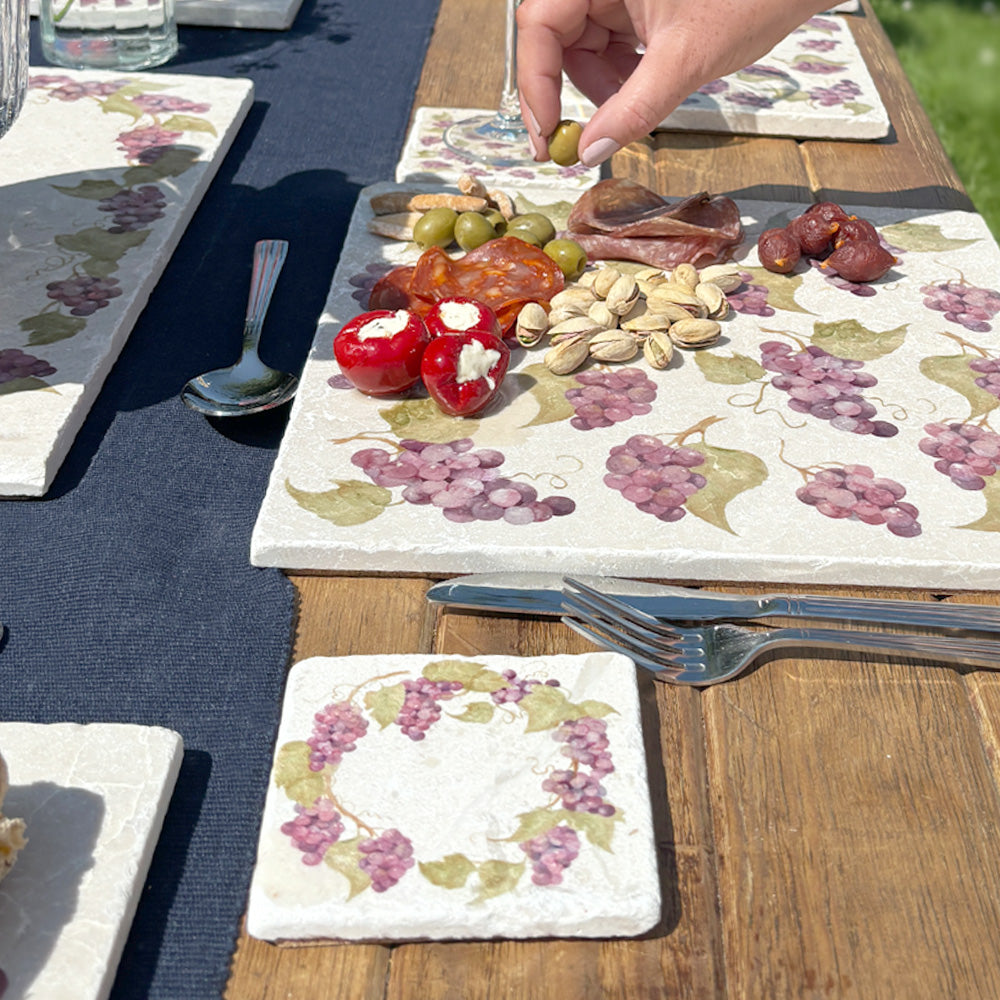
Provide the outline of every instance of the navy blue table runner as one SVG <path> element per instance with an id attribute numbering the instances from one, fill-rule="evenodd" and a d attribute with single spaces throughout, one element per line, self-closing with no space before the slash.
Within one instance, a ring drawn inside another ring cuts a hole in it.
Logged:
<path id="1" fill-rule="evenodd" d="M 261 352 L 270 363 L 295 372 L 301 368 L 323 306 L 358 190 L 370 182 L 393 179 L 438 0 L 370 0 L 352 6 L 328 0 L 306 0 L 291 31 L 181 28 L 181 54 L 161 72 L 248 77 L 255 83 L 255 103 L 99 396 L 45 500 L 0 501 L 0 619 L 8 628 L 0 643 L 0 719 L 39 722 L 127 722 L 173 728 L 186 742 L 182 769 L 113 989 L 113 999 L 198 1000 L 222 995 L 246 897 L 292 636 L 295 593 L 283 573 L 249 566 L 249 539 L 288 413 L 212 422 L 188 410 L 176 395 L 189 376 L 235 360 L 256 239 L 287 238 L 291 246 L 265 326 Z M 32 64 L 43 66 L 33 26 Z"/>

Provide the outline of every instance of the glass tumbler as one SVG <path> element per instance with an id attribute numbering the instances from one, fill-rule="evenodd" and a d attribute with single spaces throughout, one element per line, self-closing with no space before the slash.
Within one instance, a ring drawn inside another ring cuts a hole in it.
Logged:
<path id="1" fill-rule="evenodd" d="M 28 29 L 28 0 L 0 0 L 0 137 L 4 134 L 14 122 L 22 106 L 27 89 L 29 36 Z"/>
<path id="2" fill-rule="evenodd" d="M 177 54 L 178 42 L 174 0 L 40 0 L 39 18 L 42 52 L 48 61 L 57 65 L 80 69 L 139 70 L 161 65 Z"/>

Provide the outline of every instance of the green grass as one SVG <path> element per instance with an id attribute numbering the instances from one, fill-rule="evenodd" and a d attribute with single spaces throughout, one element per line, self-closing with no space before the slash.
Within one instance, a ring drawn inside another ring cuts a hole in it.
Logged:
<path id="1" fill-rule="evenodd" d="M 1000 238 L 1000 14 L 994 0 L 872 0 L 874 10 L 894 45 L 902 65 L 970 196 L 996 238 Z"/>

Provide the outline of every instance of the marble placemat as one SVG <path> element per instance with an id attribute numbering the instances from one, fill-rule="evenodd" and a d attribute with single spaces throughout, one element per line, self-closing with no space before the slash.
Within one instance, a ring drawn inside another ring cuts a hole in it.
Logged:
<path id="1" fill-rule="evenodd" d="M 541 657 L 409 655 L 306 659 L 289 673 L 247 912 L 248 934 L 269 940 L 334 939 L 364 940 L 514 938 L 553 936 L 611 937 L 641 934 L 658 921 L 661 905 L 635 669 L 631 661 L 614 653 Z"/>
<path id="2" fill-rule="evenodd" d="M 252 538 L 253 562 L 293 569 L 432 572 L 517 571 L 537 566 L 558 572 L 683 579 L 970 588 L 992 586 L 1000 572 L 1000 481 L 981 459 L 1000 448 L 995 344 L 1000 250 L 976 213 L 865 207 L 852 210 L 873 222 L 899 261 L 886 276 L 871 285 L 852 285 L 804 262 L 793 275 L 776 275 L 759 267 L 755 241 L 761 230 L 786 223 L 802 205 L 740 201 L 747 236 L 735 254 L 745 283 L 731 294 L 720 342 L 697 351 L 677 351 L 667 370 L 655 370 L 640 357 L 623 365 L 597 365 L 570 377 L 551 375 L 541 362 L 547 345 L 517 350 L 498 402 L 478 417 L 445 418 L 429 398 L 377 399 L 361 395 L 342 379 L 331 349 L 333 338 L 346 321 L 364 310 L 369 287 L 389 266 L 416 258 L 415 247 L 375 238 L 366 230 L 372 207 L 361 196 Z M 904 537 L 847 509 L 833 511 L 798 491 L 861 469 L 917 508 L 917 530 Z M 698 453 L 696 490 L 670 522 L 643 508 L 640 483 L 623 495 L 625 473 L 643 466 L 643 451 L 660 445 Z M 777 376 L 816 351 L 843 359 L 821 362 L 860 380 L 841 420 L 813 415 Z M 449 510 L 454 490 L 433 503 L 406 478 L 461 477 L 469 466 L 480 466 L 484 483 L 502 479 L 504 505 L 523 495 L 513 512 Z M 600 427 L 576 410 L 609 394 L 624 371 L 644 403 Z M 963 468 L 958 482 L 940 472 L 930 439 L 955 422 L 965 429 L 942 440 L 950 455 L 968 434 L 983 475 Z M 519 204 L 565 213 L 565 191 L 518 191 Z M 850 412 L 872 411 L 880 433 L 853 433 Z M 378 467 L 403 457 L 397 472 L 383 476 Z"/>
<path id="3" fill-rule="evenodd" d="M 127 724 L 43 724 L 0 722 L 0 746 L 9 768 L 11 786 L 4 802 L 4 814 L 25 820 L 27 843 L 0 889 L 0 966 L 9 981 L 7 997 L 23 1000 L 101 1000 L 109 995 L 183 756 L 180 735 L 167 729 Z"/>
<path id="4" fill-rule="evenodd" d="M 820 139 L 871 140 L 886 137 L 890 128 L 889 118 L 876 85 L 851 32 L 848 19 L 838 16 L 821 15 L 811 18 L 751 66 L 701 87 L 661 123 L 661 128 L 669 130 L 734 133 Z M 593 114 L 593 105 L 569 83 L 564 88 L 564 110 L 570 118 L 586 120 Z"/>
<path id="5" fill-rule="evenodd" d="M 250 107 L 254 87 L 249 80 L 162 74 L 133 74 L 43 69 L 33 70 L 24 110 L 4 139 L 0 161 L 0 229 L 7 235 L 0 250 L 0 281 L 5 293 L 0 335 L 0 497 L 43 496 Z"/>

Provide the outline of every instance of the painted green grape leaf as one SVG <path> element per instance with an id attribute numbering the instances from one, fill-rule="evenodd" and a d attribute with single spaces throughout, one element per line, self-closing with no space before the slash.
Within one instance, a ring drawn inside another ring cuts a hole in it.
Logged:
<path id="1" fill-rule="evenodd" d="M 508 682 L 502 675 L 495 671 L 487 670 L 483 669 L 471 677 L 465 686 L 470 690 L 478 692 L 489 693 L 500 690 L 508 686 Z"/>
<path id="2" fill-rule="evenodd" d="M 111 197 L 122 190 L 121 183 L 108 179 L 101 180 L 93 179 L 85 179 L 75 186 L 71 187 L 56 185 L 51 185 L 54 189 L 65 195 L 84 199 L 99 200 Z"/>
<path id="3" fill-rule="evenodd" d="M 141 80 L 125 84 L 114 93 L 124 96 L 129 97 L 137 96 L 142 94 L 167 90 L 172 85 L 155 83 L 151 76 L 146 76 Z"/>
<path id="4" fill-rule="evenodd" d="M 503 839 L 510 842 L 520 842 L 532 839 L 558 826 L 563 819 L 568 814 L 568 810 L 555 810 L 540 808 L 518 815 L 519 824 L 516 830 L 509 836 Z"/>
<path id="5" fill-rule="evenodd" d="M 116 261 L 132 248 L 141 245 L 149 235 L 149 230 L 138 230 L 116 233 L 97 227 L 91 227 L 72 234 L 56 235 L 54 240 L 57 245 L 70 252 L 86 254 L 99 260 Z"/>
<path id="6" fill-rule="evenodd" d="M 312 806 L 317 799 L 324 795 L 325 789 L 321 773 L 312 771 L 308 766 L 311 749 L 305 741 L 292 741 L 282 745 L 277 752 L 274 767 L 274 779 L 277 786 L 283 789 L 290 799 L 304 806 Z"/>
<path id="7" fill-rule="evenodd" d="M 865 104 L 860 102 L 850 101 L 843 104 L 844 109 L 847 110 L 856 115 L 862 115 L 868 113 L 873 109 L 873 105 Z"/>
<path id="8" fill-rule="evenodd" d="M 877 332 L 866 327 L 857 320 L 850 318 L 831 322 L 817 321 L 814 325 L 812 343 L 837 356 L 858 361 L 870 361 L 886 356 L 900 347 L 905 339 L 908 323 L 887 331 Z"/>
<path id="9" fill-rule="evenodd" d="M 621 821 L 623 817 L 617 812 L 612 816 L 602 816 L 597 814 L 572 811 L 565 811 L 565 823 L 584 834 L 589 842 L 606 851 L 611 852 L 611 844 L 614 834 L 616 822 Z"/>
<path id="10" fill-rule="evenodd" d="M 444 414 L 430 398 L 402 400 L 386 408 L 379 410 L 379 415 L 389 426 L 393 434 L 401 438 L 411 438 L 432 443 L 448 443 L 461 438 L 474 436 L 479 426 L 479 422 L 470 418 L 452 417 Z"/>
<path id="11" fill-rule="evenodd" d="M 601 702 L 588 701 L 578 705 L 571 702 L 561 688 L 539 683 L 518 704 L 528 717 L 525 732 L 536 732 L 554 728 L 563 722 L 575 720 L 584 716 L 599 717 L 616 711 L 611 706 Z"/>
<path id="12" fill-rule="evenodd" d="M 178 131 L 203 132 L 217 134 L 217 130 L 211 122 L 203 118 L 184 114 L 175 114 L 162 123 L 164 129 Z"/>
<path id="13" fill-rule="evenodd" d="M 157 159 L 152 163 L 128 168 L 124 174 L 126 186 L 132 186 L 153 182 L 169 176 L 178 176 L 196 164 L 201 151 L 195 147 L 169 146 L 161 147 Z"/>
<path id="14" fill-rule="evenodd" d="M 443 681 L 456 681 L 462 683 L 464 687 L 469 687 L 471 680 L 477 675 L 485 671 L 483 664 L 473 661 L 454 659 L 445 659 L 431 662 L 425 666 L 421 673 L 427 679 L 434 682 Z"/>
<path id="15" fill-rule="evenodd" d="M 123 87 L 103 99 L 100 103 L 101 109 L 104 114 L 125 114 L 137 120 L 146 114 L 145 110 L 131 100 L 129 92 Z"/>
<path id="16" fill-rule="evenodd" d="M 376 690 L 367 692 L 364 698 L 365 707 L 383 730 L 396 720 L 403 706 L 406 692 L 402 683 L 384 686 Z"/>
<path id="17" fill-rule="evenodd" d="M 881 235 L 892 245 L 908 252 L 943 252 L 960 249 L 978 241 L 977 238 L 964 239 L 948 238 L 943 235 L 940 226 L 928 223 L 921 223 L 905 221 L 884 226 L 880 231 Z"/>
<path id="18" fill-rule="evenodd" d="M 1000 531 L 1000 483 L 998 475 L 986 477 L 986 485 L 981 494 L 986 502 L 986 511 L 983 516 L 972 522 L 957 527 L 964 529 L 995 532 Z"/>
<path id="19" fill-rule="evenodd" d="M 593 700 L 585 700 L 576 704 L 576 707 L 580 713 L 578 717 L 598 718 L 602 718 L 610 714 L 618 714 L 617 710 L 605 703 Z"/>
<path id="20" fill-rule="evenodd" d="M 726 506 L 740 494 L 761 485 L 768 477 L 767 467 L 763 461 L 749 452 L 719 448 L 702 443 L 687 446 L 705 455 L 705 463 L 693 469 L 708 480 L 705 486 L 689 497 L 686 506 L 691 513 L 711 524 L 731 533 L 735 534 L 727 519 Z"/>
<path id="21" fill-rule="evenodd" d="M 966 399 L 970 406 L 970 419 L 985 415 L 1000 405 L 1000 400 L 985 390 L 975 385 L 976 374 L 969 368 L 970 357 L 964 354 L 959 355 L 926 357 L 922 359 L 919 365 L 920 372 L 928 379 L 951 389 Z"/>
<path id="22" fill-rule="evenodd" d="M 742 354 L 735 354 L 727 356 L 707 351 L 699 351 L 694 354 L 695 362 L 708 382 L 727 385 L 743 385 L 757 381 L 766 374 L 765 369 L 754 359 Z"/>
<path id="23" fill-rule="evenodd" d="M 446 889 L 455 889 L 463 887 L 471 874 L 476 871 L 476 865 L 463 854 L 457 853 L 446 856 L 441 861 L 431 862 L 419 862 L 419 869 L 425 878 L 434 885 Z"/>
<path id="24" fill-rule="evenodd" d="M 483 724 L 490 722 L 493 716 L 495 707 L 492 702 L 471 702 L 462 713 L 457 714 L 449 713 L 452 717 L 458 721 Z"/>
<path id="25" fill-rule="evenodd" d="M 567 390 L 578 387 L 578 383 L 572 377 L 554 374 L 541 363 L 537 363 L 528 366 L 514 376 L 524 384 L 524 391 L 528 391 L 535 399 L 538 405 L 538 412 L 525 426 L 536 426 L 566 420 L 573 416 L 575 411 L 565 396 Z"/>
<path id="26" fill-rule="evenodd" d="M 361 481 L 338 481 L 335 488 L 327 491 L 315 492 L 297 489 L 286 479 L 285 489 L 300 507 L 340 527 L 350 527 L 364 523 L 380 515 L 392 500 L 391 490 Z"/>
<path id="27" fill-rule="evenodd" d="M 9 380 L 0 384 L 0 395 L 11 394 L 18 392 L 24 391 L 47 390 L 53 392 L 57 391 L 46 382 L 35 376 L 27 376 Z"/>
<path id="28" fill-rule="evenodd" d="M 525 862 L 508 862 L 500 860 L 491 860 L 480 863 L 478 867 L 478 873 L 481 885 L 477 897 L 477 901 L 495 897 L 515 888 L 525 869 Z"/>
<path id="29" fill-rule="evenodd" d="M 349 883 L 348 899 L 353 898 L 370 886 L 371 881 L 368 875 L 359 867 L 360 853 L 358 846 L 361 838 L 357 837 L 344 841 L 339 841 L 327 847 L 324 856 L 324 861 L 329 867 L 343 875 Z"/>
<path id="30" fill-rule="evenodd" d="M 81 317 L 70 316 L 57 312 L 45 312 L 19 321 L 19 328 L 29 334 L 28 345 L 35 346 L 52 343 L 72 337 L 81 331 L 86 325 L 86 320 Z"/>
<path id="31" fill-rule="evenodd" d="M 766 287 L 768 291 L 767 300 L 769 305 L 779 310 L 803 313 L 813 315 L 811 311 L 800 306 L 795 299 L 795 294 L 802 285 L 803 275 L 799 274 L 777 274 L 762 267 L 749 267 L 744 269 L 753 276 L 750 283 Z"/>

